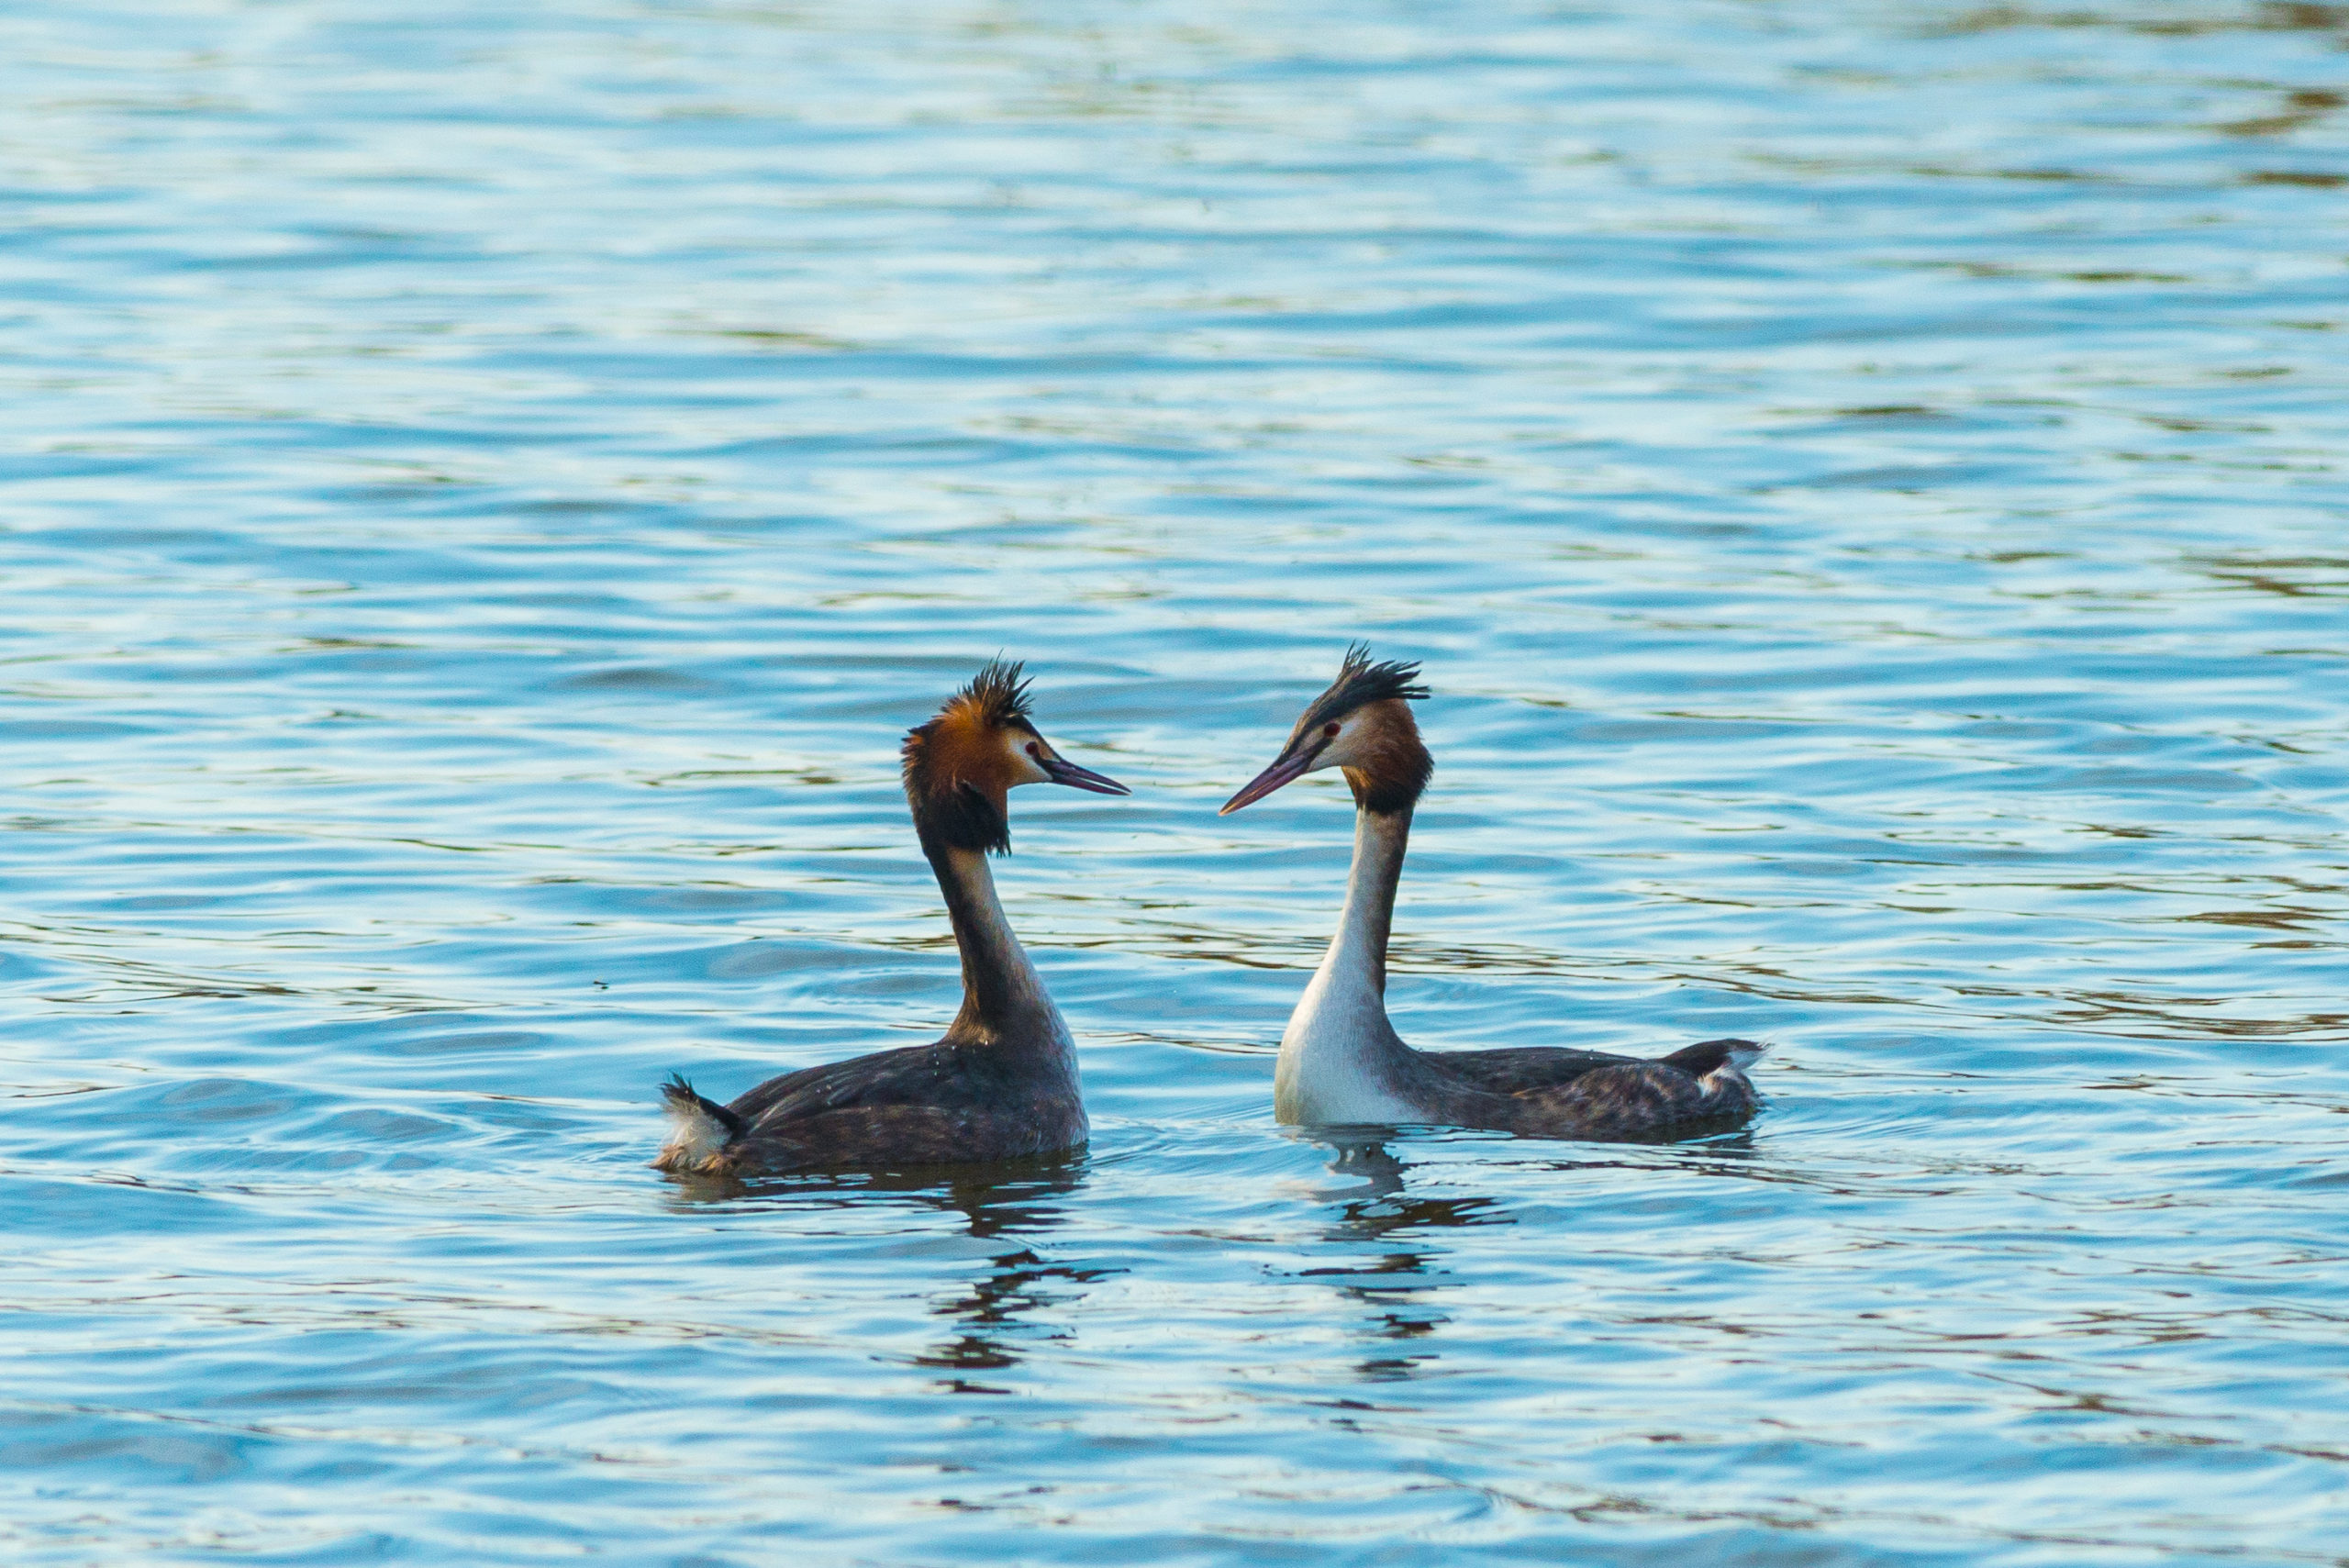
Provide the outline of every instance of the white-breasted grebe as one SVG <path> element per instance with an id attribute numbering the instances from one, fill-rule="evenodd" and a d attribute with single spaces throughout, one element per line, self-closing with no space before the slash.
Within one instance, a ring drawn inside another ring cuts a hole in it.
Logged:
<path id="1" fill-rule="evenodd" d="M 1002 1160 L 1077 1148 L 1089 1137 L 1074 1049 L 1066 1026 L 1001 910 L 986 856 L 1009 850 L 1007 792 L 1023 784 L 1055 783 L 1101 794 L 1127 795 L 1126 786 L 1061 758 L 1032 724 L 1022 666 L 996 661 L 948 701 L 934 718 L 910 731 L 903 746 L 903 781 L 919 841 L 938 878 L 962 959 L 964 1000 L 943 1037 L 932 1044 L 888 1051 L 778 1076 L 722 1106 L 698 1094 L 679 1075 L 662 1089 L 673 1129 L 653 1167 L 682 1174 L 740 1176 L 823 1170 L 873 1170 Z"/>
<path id="2" fill-rule="evenodd" d="M 1553 1046 L 1426 1053 L 1405 1045 L 1390 1024 L 1384 1004 L 1387 941 L 1413 810 L 1434 769 L 1408 703 L 1428 695 L 1415 663 L 1372 662 L 1365 646 L 1348 649 L 1338 679 L 1306 709 L 1276 760 L 1221 808 L 1229 815 L 1314 770 L 1341 768 L 1358 806 L 1356 833 L 1344 909 L 1336 937 L 1291 1017 L 1280 1046 L 1275 1079 L 1275 1114 L 1285 1124 L 1447 1124 L 1560 1138 L 1623 1140 L 1665 1137 L 1740 1121 L 1756 1109 L 1756 1094 L 1742 1070 L 1767 1048 L 1736 1038 L 1704 1041 L 1654 1061 Z"/>

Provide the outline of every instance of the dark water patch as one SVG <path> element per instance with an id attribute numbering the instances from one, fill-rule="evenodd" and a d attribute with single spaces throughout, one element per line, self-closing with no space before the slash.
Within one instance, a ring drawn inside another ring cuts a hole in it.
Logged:
<path id="1" fill-rule="evenodd" d="M 566 676 L 551 684 L 554 689 L 651 697 L 703 693 L 718 689 L 718 683 L 684 672 L 655 667 L 620 666 Z"/>
<path id="2" fill-rule="evenodd" d="M 2248 185 L 2276 185 L 2326 189 L 2335 188 L 2349 183 L 2349 175 L 2323 171 L 2276 170 L 2253 172 L 2241 176 L 2242 183 Z"/>

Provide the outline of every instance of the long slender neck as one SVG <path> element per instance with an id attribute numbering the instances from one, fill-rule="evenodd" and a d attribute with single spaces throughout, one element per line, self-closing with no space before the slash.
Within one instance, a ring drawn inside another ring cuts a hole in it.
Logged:
<path id="1" fill-rule="evenodd" d="M 1358 810 L 1355 839 L 1344 907 L 1338 930 L 1320 969 L 1332 982 L 1368 985 L 1382 999 L 1386 986 L 1386 956 L 1394 907 L 1409 835 L 1411 810 L 1408 806 L 1390 813 Z"/>
<path id="2" fill-rule="evenodd" d="M 925 834 L 923 847 L 941 885 L 962 960 L 964 995 L 949 1038 L 988 1043 L 1031 1039 L 1034 1029 L 1019 1027 L 1048 1018 L 1055 1027 L 1049 1033 L 1058 1034 L 1057 1015 L 1040 977 L 1005 917 L 985 852 L 943 844 Z"/>
<path id="3" fill-rule="evenodd" d="M 1389 814 L 1360 809 L 1347 895 L 1337 934 L 1301 997 L 1284 1033 L 1275 1075 L 1275 1114 L 1283 1122 L 1402 1122 L 1424 1119 L 1408 1093 L 1416 1056 L 1396 1032 L 1385 1010 L 1386 964 L 1393 911 L 1408 836 L 1410 812 L 1408 806 Z"/>

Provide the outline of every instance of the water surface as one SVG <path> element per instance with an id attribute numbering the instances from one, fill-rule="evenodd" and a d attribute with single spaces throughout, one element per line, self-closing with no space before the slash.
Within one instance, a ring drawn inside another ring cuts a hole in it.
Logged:
<path id="1" fill-rule="evenodd" d="M 977 4 L 30 4 L 0 17 L 0 387 L 6 1140 L 0 1142 L 0 1550 L 23 1563 L 355 1562 L 2089 1564 L 2349 1562 L 2349 1239 L 2343 994 L 2349 13 L 2334 6 Z M 1031 662 L 1045 733 L 1137 796 L 1019 795 L 1006 900 L 1081 1040 L 1097 1135 L 1084 1156 L 940 1184 L 835 1181 L 710 1195 L 647 1172 L 665 1072 L 728 1095 L 774 1072 L 932 1036 L 956 1001 L 954 958 L 894 780 L 896 737 L 998 649 Z M 1273 1124 L 1270 1049 L 1335 917 L 1351 820 L 1327 775 L 1219 821 L 1353 636 L 1427 664 L 1437 783 L 1420 814 L 1397 927 L 1394 1017 L 1422 1047 L 1567 1043 L 1647 1053 L 1731 1031 L 1775 1040 L 1754 1126 L 1708 1143 L 1622 1148 L 1420 1130 L 1346 1145 Z"/>

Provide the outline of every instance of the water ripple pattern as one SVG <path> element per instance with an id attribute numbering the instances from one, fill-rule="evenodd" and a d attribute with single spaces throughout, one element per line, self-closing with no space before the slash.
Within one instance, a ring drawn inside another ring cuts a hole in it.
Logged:
<path id="1" fill-rule="evenodd" d="M 2226 0 L 1264 3 L 27 0 L 0 17 L 0 984 L 7 998 L 0 1173 L 0 1553 L 15 1562 L 1265 1563 L 2205 1564 L 2349 1562 L 2349 1218 L 2343 676 L 2349 662 L 2349 8 Z M 896 737 L 997 650 L 1031 662 L 1045 732 L 1136 797 L 1019 796 L 1005 896 L 1081 1040 L 1096 1137 L 1085 1156 L 950 1183 L 847 1180 L 702 1194 L 649 1173 L 665 1072 L 729 1096 L 773 1072 L 931 1037 L 955 1004 L 954 953 L 895 783 Z M 1419 1129 L 1344 1144 L 1274 1125 L 1270 1050 L 1335 917 L 1352 823 L 1328 774 L 1219 821 L 1353 636 L 1427 664 L 1436 773 L 1397 914 L 1394 1017 L 1423 1048 L 1569 1043 L 1651 1054 L 1725 1032 L 1774 1040 L 1752 1129 L 1694 1145 L 1609 1147 Z"/>

